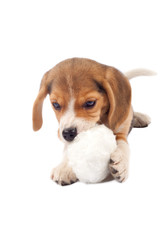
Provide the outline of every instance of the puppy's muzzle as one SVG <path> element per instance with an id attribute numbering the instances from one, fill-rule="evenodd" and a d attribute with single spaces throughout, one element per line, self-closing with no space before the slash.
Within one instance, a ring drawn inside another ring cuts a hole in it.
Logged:
<path id="1" fill-rule="evenodd" d="M 62 133 L 64 139 L 69 142 L 73 141 L 74 139 L 77 135 L 77 129 L 75 128 L 66 128 L 68 129 L 64 129 Z"/>

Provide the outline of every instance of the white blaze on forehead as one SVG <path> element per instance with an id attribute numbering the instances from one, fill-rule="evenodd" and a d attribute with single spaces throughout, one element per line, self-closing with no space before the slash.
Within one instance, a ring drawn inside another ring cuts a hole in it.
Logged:
<path id="1" fill-rule="evenodd" d="M 69 128 L 75 128 L 77 129 L 77 133 L 81 133 L 79 132 L 85 131 L 96 125 L 96 122 L 90 121 L 85 120 L 87 119 L 76 117 L 76 115 L 74 107 L 75 103 L 75 99 L 72 98 L 69 103 L 66 111 L 62 117 L 61 116 L 60 125 L 60 136 L 62 140 L 64 140 L 62 134 L 63 130 Z"/>
<path id="2" fill-rule="evenodd" d="M 66 111 L 62 117 L 60 121 L 60 128 L 62 132 L 64 129 L 72 127 L 71 124 L 75 118 L 75 114 L 74 107 L 75 100 L 73 99 L 71 99 L 68 105 L 68 107 Z"/>

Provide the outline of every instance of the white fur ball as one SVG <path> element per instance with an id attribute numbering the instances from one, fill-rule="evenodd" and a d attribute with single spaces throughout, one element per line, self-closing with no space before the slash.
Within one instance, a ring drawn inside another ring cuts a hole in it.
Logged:
<path id="1" fill-rule="evenodd" d="M 108 164 L 110 159 L 110 156 L 116 148 L 116 141 L 113 132 L 104 125 L 96 125 L 96 126 L 86 131 L 79 133 L 73 142 L 70 143 L 67 148 L 67 153 L 69 161 L 69 164 L 72 168 L 77 177 L 81 182 L 90 183 L 95 183 L 100 182 L 106 178 L 109 174 Z"/>

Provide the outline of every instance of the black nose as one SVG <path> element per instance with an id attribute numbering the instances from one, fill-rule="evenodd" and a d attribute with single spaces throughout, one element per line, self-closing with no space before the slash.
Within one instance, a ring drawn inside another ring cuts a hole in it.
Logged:
<path id="1" fill-rule="evenodd" d="M 76 137 L 77 133 L 77 129 L 75 128 L 67 128 L 69 129 L 64 129 L 62 133 L 63 136 L 65 140 L 70 142 Z"/>

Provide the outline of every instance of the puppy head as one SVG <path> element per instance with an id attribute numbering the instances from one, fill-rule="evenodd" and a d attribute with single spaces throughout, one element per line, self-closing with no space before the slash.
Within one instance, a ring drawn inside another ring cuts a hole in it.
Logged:
<path id="1" fill-rule="evenodd" d="M 49 94 L 51 103 L 59 124 L 59 137 L 64 141 L 72 141 L 77 134 L 94 126 L 98 123 L 101 124 L 101 123 L 105 124 L 114 131 L 126 118 L 130 109 L 131 99 L 131 93 L 130 84 L 123 74 L 114 68 L 103 65 L 91 60 L 74 58 L 61 62 L 43 76 L 39 93 L 33 107 L 33 128 L 35 131 L 40 129 L 42 125 L 42 109 L 43 101 L 47 94 Z"/>

